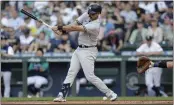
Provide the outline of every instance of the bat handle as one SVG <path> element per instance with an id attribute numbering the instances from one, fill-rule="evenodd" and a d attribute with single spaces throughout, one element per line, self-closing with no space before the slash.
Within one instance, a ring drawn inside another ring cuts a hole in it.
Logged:
<path id="1" fill-rule="evenodd" d="M 52 27 L 43 21 L 39 19 L 38 21 L 45 25 L 49 28 L 53 28 Z"/>

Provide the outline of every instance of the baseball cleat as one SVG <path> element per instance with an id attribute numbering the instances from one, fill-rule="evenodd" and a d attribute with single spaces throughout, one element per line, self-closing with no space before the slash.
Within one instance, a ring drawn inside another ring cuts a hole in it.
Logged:
<path id="1" fill-rule="evenodd" d="M 115 101 L 118 97 L 116 93 L 114 93 L 109 97 L 110 99 L 110 101 Z"/>
<path id="2" fill-rule="evenodd" d="M 56 96 L 56 98 L 52 101 L 57 102 L 66 102 L 66 100 L 60 92 L 57 98 Z"/>

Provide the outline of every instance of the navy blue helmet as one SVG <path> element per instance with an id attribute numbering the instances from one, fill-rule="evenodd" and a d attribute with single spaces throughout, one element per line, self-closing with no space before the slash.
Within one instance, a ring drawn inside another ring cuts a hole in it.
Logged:
<path id="1" fill-rule="evenodd" d="M 92 14 L 101 13 L 102 9 L 102 8 L 99 4 L 93 3 L 95 4 L 91 4 L 88 8 L 88 14 Z"/>

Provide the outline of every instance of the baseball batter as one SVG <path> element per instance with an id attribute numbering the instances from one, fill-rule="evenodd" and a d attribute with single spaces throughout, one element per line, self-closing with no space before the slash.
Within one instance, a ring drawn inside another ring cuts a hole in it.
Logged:
<path id="1" fill-rule="evenodd" d="M 115 93 L 106 86 L 94 73 L 94 63 L 96 59 L 98 52 L 96 45 L 97 45 L 97 39 L 99 32 L 100 26 L 100 22 L 98 18 L 101 12 L 102 8 L 99 4 L 91 4 L 88 9 L 88 12 L 83 13 L 76 21 L 75 24 L 68 25 L 64 26 L 55 26 L 52 28 L 54 32 L 59 34 L 60 32 L 67 31 L 67 32 L 74 31 L 80 31 L 78 41 L 79 46 L 78 47 L 74 52 L 71 59 L 70 66 L 69 70 L 65 79 L 63 83 L 61 90 L 58 95 L 53 101 L 63 102 L 66 101 L 66 97 L 70 88 L 71 87 L 76 76 L 80 69 L 81 67 L 88 81 L 92 83 L 94 85 L 102 92 L 108 97 L 109 97 L 111 101 L 113 101 L 117 99 L 117 94 Z"/>

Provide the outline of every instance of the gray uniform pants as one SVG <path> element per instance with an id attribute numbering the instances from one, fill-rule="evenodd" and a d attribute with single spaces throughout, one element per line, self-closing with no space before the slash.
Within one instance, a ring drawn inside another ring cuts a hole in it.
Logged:
<path id="1" fill-rule="evenodd" d="M 105 96 L 109 96 L 114 92 L 112 91 L 103 83 L 101 79 L 99 79 L 96 75 L 95 77 L 94 70 L 94 62 L 95 62 L 98 51 L 96 47 L 92 47 L 90 48 L 77 48 L 74 52 L 71 59 L 70 66 L 68 73 L 64 81 L 65 85 L 66 83 L 70 83 L 72 85 L 75 78 L 80 69 L 82 68 L 85 75 L 86 79 L 94 85 L 102 92 L 105 94 L 107 95 Z"/>

